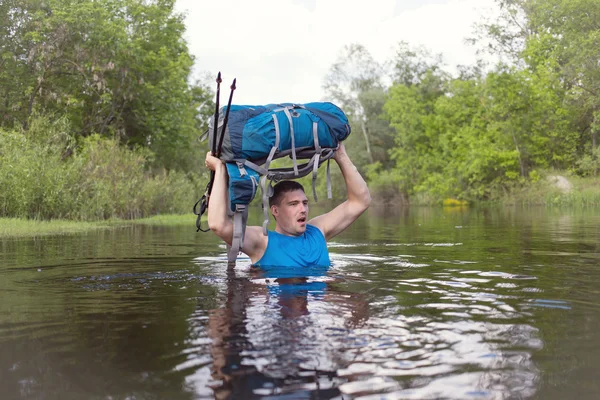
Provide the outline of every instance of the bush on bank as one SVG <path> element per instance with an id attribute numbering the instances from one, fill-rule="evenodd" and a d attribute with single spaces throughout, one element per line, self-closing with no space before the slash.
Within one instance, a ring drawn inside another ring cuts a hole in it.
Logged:
<path id="1" fill-rule="evenodd" d="M 0 130 L 0 217 L 15 217 L 20 218 L 93 220 L 114 218 L 129 219 L 167 213 L 189 213 L 198 196 L 202 193 L 202 184 L 205 178 L 196 174 L 162 169 L 153 170 L 149 169 L 152 153 L 147 150 L 122 146 L 116 138 L 105 138 L 95 135 L 84 138 L 77 143 L 71 134 L 68 121 L 63 118 L 51 121 L 48 117 L 35 117 L 28 130 Z"/>

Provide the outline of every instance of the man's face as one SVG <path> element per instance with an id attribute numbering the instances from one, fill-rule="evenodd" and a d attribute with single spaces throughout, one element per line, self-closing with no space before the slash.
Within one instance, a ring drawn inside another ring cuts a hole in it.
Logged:
<path id="1" fill-rule="evenodd" d="M 279 205 L 273 205 L 270 210 L 276 219 L 276 231 L 282 234 L 293 236 L 298 236 L 303 234 L 306 230 L 306 224 L 308 220 L 308 200 L 305 194 L 302 190 L 296 190 L 284 193 L 280 202 Z"/>

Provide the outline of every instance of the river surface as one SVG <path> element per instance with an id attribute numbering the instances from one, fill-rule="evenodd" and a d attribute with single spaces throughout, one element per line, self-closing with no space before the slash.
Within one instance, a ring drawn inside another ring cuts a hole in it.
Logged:
<path id="1" fill-rule="evenodd" d="M 353 226 L 329 244 L 333 267 L 325 274 L 313 271 L 300 277 L 252 271 L 247 259 L 241 259 L 233 272 L 226 271 L 225 248 L 212 233 L 196 233 L 191 219 L 189 226 L 138 226 L 73 235 L 0 240 L 0 399 L 249 399 L 253 398 L 314 399 L 596 399 L 600 397 L 600 209 L 501 208 L 479 209 L 412 208 L 404 210 L 371 208 Z"/>

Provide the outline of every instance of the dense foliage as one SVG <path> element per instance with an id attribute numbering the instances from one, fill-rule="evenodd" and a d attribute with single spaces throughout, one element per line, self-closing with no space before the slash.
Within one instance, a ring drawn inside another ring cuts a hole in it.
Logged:
<path id="1" fill-rule="evenodd" d="M 111 216 L 132 217 L 158 212 L 182 211 L 179 196 L 169 197 L 169 188 L 160 186 L 177 181 L 172 190 L 195 187 L 199 165 L 201 151 L 197 139 L 205 128 L 213 94 L 202 85 L 188 83 L 194 61 L 183 38 L 184 28 L 183 17 L 174 12 L 174 0 L 7 0 L 0 3 L 0 156 L 1 216 L 103 218 Z M 162 205 L 152 204 L 161 190 L 165 191 Z M 42 123 L 46 128 L 34 127 Z"/>
<path id="2" fill-rule="evenodd" d="M 173 12 L 173 0 L 160 0 L 144 2 L 133 0 L 27 0 L 10 0 L 2 2 L 0 13 L 1 23 L 0 45 L 2 49 L 0 91 L 4 100 L 0 105 L 1 124 L 5 127 L 27 126 L 34 112 L 64 116 L 69 120 L 75 136 L 84 137 L 94 134 L 110 137 L 118 137 L 121 142 L 148 147 L 153 153 L 159 165 L 169 167 L 190 167 L 193 159 L 193 149 L 190 145 L 197 136 L 203 122 L 198 109 L 212 97 L 202 86 L 189 86 L 188 79 L 193 62 L 182 36 L 185 27 L 181 16 Z"/>
<path id="3" fill-rule="evenodd" d="M 600 24 L 600 3 L 594 0 L 498 0 L 503 16 L 493 22 L 481 24 L 475 44 L 487 44 L 487 50 L 510 61 L 491 66 L 458 67 L 454 76 L 446 72 L 441 56 L 430 55 L 427 50 L 400 43 L 395 56 L 382 64 L 376 63 L 363 46 L 355 45 L 347 46 L 326 78 L 324 87 L 330 98 L 345 105 L 352 119 L 354 148 L 366 156 L 357 158 L 358 166 L 368 177 L 377 199 L 385 201 L 418 198 L 423 201 L 438 201 L 447 197 L 475 200 L 488 199 L 540 179 L 543 175 L 556 170 L 583 176 L 598 174 L 600 167 L 598 135 L 600 128 Z"/>
<path id="4" fill-rule="evenodd" d="M 65 118 L 53 121 L 39 117 L 31 119 L 29 130 L 0 131 L 0 188 L 0 215 L 42 219 L 60 218 L 86 220 L 114 218 L 137 218 L 156 214 L 188 212 L 201 189 L 201 182 L 197 177 L 177 171 L 155 170 L 148 168 L 150 151 L 142 148 L 131 150 L 122 145 L 115 139 L 102 138 L 98 134 L 87 136 L 71 155 L 65 158 L 65 149 L 71 147 L 74 141 L 70 133 L 72 129 Z"/>

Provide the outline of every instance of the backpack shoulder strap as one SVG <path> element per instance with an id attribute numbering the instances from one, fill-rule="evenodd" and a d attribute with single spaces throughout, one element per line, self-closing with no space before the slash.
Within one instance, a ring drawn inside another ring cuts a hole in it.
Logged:
<path id="1" fill-rule="evenodd" d="M 247 224 L 248 212 L 247 205 L 237 204 L 234 212 L 233 213 L 233 230 L 232 245 L 228 249 L 228 268 L 232 268 L 235 267 L 237 256 L 242 249 L 245 236 L 245 232 Z"/>
<path id="2" fill-rule="evenodd" d="M 254 197 L 258 187 L 258 180 L 260 176 L 260 172 L 254 170 L 251 165 L 246 165 L 240 160 L 226 163 L 227 170 L 229 177 L 229 206 L 227 207 L 229 215 L 231 215 L 233 224 L 233 231 L 232 244 L 228 249 L 228 268 L 234 268 L 237 256 L 243 247 L 248 215 L 248 206 Z"/>

